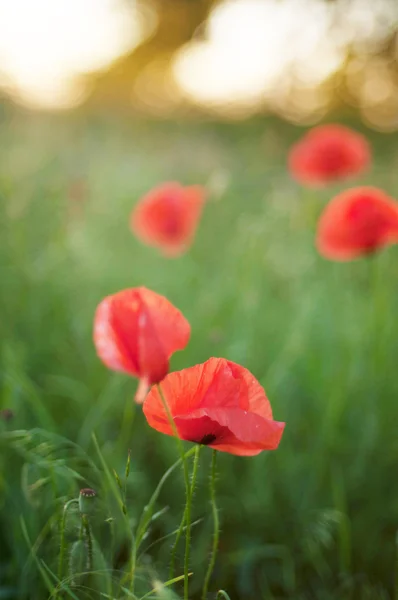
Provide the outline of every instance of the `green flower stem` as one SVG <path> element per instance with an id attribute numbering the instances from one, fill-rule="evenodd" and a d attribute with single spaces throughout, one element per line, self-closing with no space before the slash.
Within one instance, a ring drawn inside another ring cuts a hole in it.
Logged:
<path id="1" fill-rule="evenodd" d="M 93 548 L 91 532 L 88 516 L 86 515 L 82 515 L 82 523 L 84 531 L 87 553 L 87 569 L 90 573 L 93 569 Z"/>
<path id="2" fill-rule="evenodd" d="M 157 384 L 160 397 L 175 438 L 183 466 L 185 487 L 186 505 L 184 513 L 185 515 L 187 512 L 187 507 L 191 500 L 191 487 L 189 475 L 188 463 L 185 456 L 183 444 L 179 436 L 176 426 L 160 384 Z M 188 600 L 188 567 L 186 566 L 184 573 L 184 596 L 184 600 Z M 172 550 L 172 561 L 174 562 L 176 550 L 176 541 Z M 188 525 L 188 517 L 187 519 L 186 539 L 190 537 L 190 533 Z M 178 542 L 180 534 L 179 530 L 176 540 Z M 183 520 L 180 527 L 181 531 L 183 527 Z M 187 562 L 187 555 L 185 558 L 185 562 Z M 188 551 L 188 560 L 189 558 L 189 549 Z M 195 455 L 195 461 L 196 459 L 196 453 Z"/>
<path id="3" fill-rule="evenodd" d="M 171 467 L 169 467 L 160 480 L 147 505 L 144 509 L 143 513 L 140 519 L 136 530 L 135 541 L 133 545 L 133 549 L 128 577 L 128 581 L 132 582 L 134 578 L 134 572 L 135 574 L 134 566 L 137 560 L 137 551 L 144 538 L 145 533 L 152 517 L 154 506 L 165 483 L 176 468 L 180 466 L 183 460 L 180 457 Z M 185 453 L 184 457 L 187 461 L 195 452 L 195 446 Z"/>
<path id="4" fill-rule="evenodd" d="M 218 511 L 216 503 L 216 491 L 215 487 L 216 479 L 216 471 L 217 451 L 213 449 L 212 458 L 210 482 L 210 498 L 212 509 L 212 513 L 214 526 L 213 541 L 211 555 L 207 571 L 205 577 L 202 594 L 202 600 L 206 600 L 210 580 L 214 569 L 218 547 L 219 539 L 219 520 Z"/>
<path id="5" fill-rule="evenodd" d="M 186 520 L 186 506 L 185 506 L 183 514 L 178 531 L 173 544 L 171 551 L 170 565 L 169 572 L 169 579 L 173 579 L 174 577 L 175 561 L 178 544 L 181 538 L 184 528 Z"/>
<path id="6" fill-rule="evenodd" d="M 395 545 L 395 581 L 394 596 L 394 600 L 398 600 L 398 531 L 396 532 Z"/>
<path id="7" fill-rule="evenodd" d="M 60 548 L 58 568 L 58 579 L 61 581 L 63 577 L 63 571 L 65 554 L 66 550 L 65 535 L 67 513 L 69 509 L 72 504 L 78 504 L 78 499 L 76 498 L 65 503 L 62 514 L 60 525 Z"/>
<path id="8" fill-rule="evenodd" d="M 188 500 L 186 506 L 185 512 L 186 516 L 186 538 L 184 566 L 184 600 L 189 600 L 189 565 L 190 545 L 191 523 L 191 516 L 192 500 L 196 482 L 201 446 L 197 445 L 195 449 L 194 461 Z"/>

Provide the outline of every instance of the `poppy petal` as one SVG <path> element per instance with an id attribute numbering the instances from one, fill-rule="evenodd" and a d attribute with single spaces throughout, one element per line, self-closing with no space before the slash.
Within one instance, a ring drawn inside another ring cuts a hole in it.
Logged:
<path id="1" fill-rule="evenodd" d="M 240 404 L 240 408 L 257 414 L 267 419 L 272 419 L 272 408 L 263 388 L 251 372 L 247 369 L 237 364 L 227 360 L 228 366 L 235 378 L 239 379 L 244 382 L 246 389 L 245 395 L 248 400 L 247 404 L 242 402 Z"/>
<path id="2" fill-rule="evenodd" d="M 281 438 L 284 424 L 273 421 L 271 407 L 263 389 L 248 370 L 226 359 L 212 358 L 205 363 L 167 375 L 161 384 L 162 394 L 174 419 L 179 434 L 182 439 L 208 445 L 222 451 L 243 455 L 253 455 L 265 450 L 276 448 Z M 158 387 L 152 387 L 143 405 L 143 411 L 150 426 L 166 435 L 174 435 L 168 419 Z"/>
<path id="3" fill-rule="evenodd" d="M 170 409 L 173 414 L 184 414 L 200 407 L 211 406 L 235 407 L 254 412 L 266 418 L 272 418 L 272 410 L 263 388 L 249 371 L 240 365 L 224 359 L 210 358 L 205 363 L 176 372 L 170 374 L 162 383 L 162 391 L 167 400 Z M 154 388 L 151 392 L 151 402 L 147 409 L 155 413 L 163 411 L 163 404 L 158 390 Z"/>
<path id="4" fill-rule="evenodd" d="M 159 247 L 167 256 L 177 256 L 186 250 L 192 242 L 201 214 L 204 202 L 205 192 L 201 186 L 193 186 L 185 187 L 175 182 L 170 182 L 157 187 L 142 198 L 134 209 L 131 216 L 131 228 L 138 238 L 146 244 Z"/>
<path id="5" fill-rule="evenodd" d="M 97 308 L 95 315 L 94 326 L 94 342 L 98 355 L 107 367 L 113 370 L 131 373 L 134 377 L 139 375 L 139 368 L 137 358 L 137 353 L 130 347 L 128 353 L 124 347 L 118 329 L 114 324 L 114 297 L 110 296 L 102 301 Z M 128 333 L 131 345 L 137 338 L 136 319 L 130 319 L 127 323 L 129 328 Z"/>
<path id="6" fill-rule="evenodd" d="M 172 305 L 167 299 L 143 287 L 126 290 L 105 298 L 97 308 L 94 326 L 94 340 L 98 355 L 107 366 L 112 369 L 126 372 L 134 376 L 147 379 L 150 384 L 160 381 L 168 372 L 169 358 L 175 351 L 185 348 L 189 340 L 190 334 L 190 326 L 179 310 Z"/>
<path id="7" fill-rule="evenodd" d="M 316 187 L 321 187 L 331 182 L 358 175 L 369 167 L 371 160 L 371 152 L 369 144 L 365 137 L 350 128 L 335 124 L 314 127 L 300 140 L 290 150 L 288 162 L 290 172 L 295 179 L 305 185 Z"/>
<path id="8" fill-rule="evenodd" d="M 371 253 L 378 249 L 398 241 L 398 204 L 392 200 L 389 196 L 377 188 L 367 187 L 360 187 L 347 190 L 337 196 L 328 204 L 320 218 L 318 225 L 316 243 L 319 252 L 327 258 L 344 261 Z"/>
<path id="9" fill-rule="evenodd" d="M 182 438 L 199 443 L 208 435 L 215 435 L 216 439 L 207 445 L 220 450 L 224 443 L 230 445 L 233 440 L 240 442 L 239 447 L 259 451 L 266 450 L 273 450 L 277 448 L 281 439 L 285 424 L 264 418 L 256 414 L 234 408 L 223 409 L 219 408 L 208 408 L 197 410 L 186 416 L 175 416 L 175 423 Z M 204 428 L 198 430 L 199 436 L 193 439 L 186 436 L 200 425 Z M 206 419 L 217 425 L 219 430 L 214 426 L 208 432 L 205 428 L 208 424 Z"/>
<path id="10" fill-rule="evenodd" d="M 199 405 L 221 402 L 226 395 L 227 403 L 232 406 L 238 406 L 239 400 L 237 396 L 238 388 L 234 379 L 228 373 L 225 379 L 225 388 L 220 390 L 217 384 L 213 387 L 213 383 L 217 378 L 217 374 L 223 366 L 219 359 L 212 358 L 204 363 L 176 372 L 171 373 L 162 383 L 162 392 L 167 401 L 169 407 L 172 414 L 184 414 L 196 409 Z M 155 386 L 149 393 L 150 401 L 145 403 L 144 411 L 149 422 L 152 415 L 164 414 L 163 404 L 158 390 Z"/>

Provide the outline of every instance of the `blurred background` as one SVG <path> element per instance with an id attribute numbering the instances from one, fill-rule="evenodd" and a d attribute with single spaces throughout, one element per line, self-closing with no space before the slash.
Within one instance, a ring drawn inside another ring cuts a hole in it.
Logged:
<path id="1" fill-rule="evenodd" d="M 164 471 L 175 459 L 174 441 L 149 430 L 139 407 L 133 406 L 136 381 L 107 371 L 96 357 L 92 342 L 92 315 L 103 295 L 141 284 L 167 296 L 186 315 L 193 328 L 189 347 L 172 358 L 173 371 L 220 355 L 247 366 L 264 385 L 277 419 L 288 423 L 280 449 L 249 460 L 220 455 L 219 498 L 222 523 L 220 553 L 211 589 L 226 588 L 233 599 L 382 600 L 397 598 L 398 454 L 397 433 L 398 279 L 397 247 L 389 248 L 374 259 L 342 264 L 328 262 L 318 256 L 313 243 L 317 220 L 328 199 L 346 186 L 337 184 L 318 192 L 305 190 L 289 178 L 286 166 L 287 151 L 308 127 L 322 121 L 340 121 L 367 135 L 375 155 L 371 172 L 349 184 L 377 185 L 398 198 L 398 2 L 387 0 L 0 0 L 0 338 L 0 411 L 0 428 L 7 436 L 0 439 L 0 598 L 47 598 L 37 561 L 43 560 L 55 571 L 58 548 L 57 521 L 64 502 L 88 484 L 101 491 L 104 481 L 82 460 L 82 451 L 99 465 L 90 437 L 95 432 L 108 465 L 123 474 L 128 447 L 133 451 L 128 490 L 130 515 L 136 520 Z M 135 202 L 153 186 L 171 180 L 208 186 L 209 197 L 193 248 L 183 257 L 171 261 L 139 243 L 129 230 L 128 219 Z M 204 519 L 194 530 L 192 598 L 198 597 L 211 539 L 206 480 L 210 454 L 203 450 L 201 480 L 195 499 L 194 517 Z M 151 532 L 150 544 L 178 527 L 183 501 L 181 476 L 163 489 L 158 508 L 169 506 Z M 157 543 L 143 558 L 141 568 L 146 578 L 166 580 L 170 543 Z M 95 535 L 105 549 L 109 542 L 103 525 L 110 509 L 103 502 Z M 123 567 L 122 542 L 111 567 Z M 25 429 L 35 431 L 21 438 L 11 432 Z"/>
<path id="2" fill-rule="evenodd" d="M 205 114 L 224 119 L 243 118 L 256 114 L 275 114 L 295 123 L 313 123 L 335 109 L 354 107 L 367 124 L 377 129 L 394 130 L 398 123 L 397 90 L 397 44 L 398 4 L 392 0 L 69 0 L 0 0 L 0 51 L 1 85 L 4 95 L 23 105 L 48 110 L 67 110 L 83 104 L 118 107 L 165 117 Z"/>

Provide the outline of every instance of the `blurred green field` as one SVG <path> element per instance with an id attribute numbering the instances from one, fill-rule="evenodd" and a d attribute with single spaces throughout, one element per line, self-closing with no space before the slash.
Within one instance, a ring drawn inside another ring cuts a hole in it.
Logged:
<path id="1" fill-rule="evenodd" d="M 0 408 L 11 408 L 15 415 L 11 421 L 0 421 L 0 599 L 46 599 L 44 563 L 56 573 L 59 543 L 57 525 L 64 501 L 77 496 L 80 487 L 92 486 L 99 491 L 99 506 L 93 533 L 106 553 L 109 549 L 109 519 L 113 509 L 106 500 L 108 483 L 91 438 L 95 432 L 105 462 L 122 476 L 129 447 L 132 455 L 127 501 L 130 517 L 137 520 L 163 473 L 177 458 L 174 440 L 149 429 L 140 408 L 133 404 L 136 380 L 108 371 L 96 357 L 92 341 L 93 310 L 104 295 L 143 284 L 171 300 L 191 322 L 192 336 L 188 348 L 172 357 L 173 371 L 219 355 L 247 366 L 265 387 L 276 419 L 287 423 L 279 451 L 248 458 L 219 455 L 218 500 L 222 525 L 220 549 L 211 590 L 226 589 L 232 599 L 385 599 L 398 597 L 396 534 L 398 528 L 397 427 L 398 376 L 398 248 L 394 247 L 371 259 L 342 264 L 327 262 L 317 255 L 313 242 L 316 220 L 327 200 L 344 186 L 336 186 L 320 192 L 306 191 L 290 180 L 285 167 L 286 151 L 303 131 L 275 120 L 258 120 L 245 124 L 153 123 L 124 116 L 115 117 L 81 114 L 63 117 L 35 116 L 2 109 L 0 124 L 0 323 L 1 349 Z M 129 212 L 140 196 L 157 183 L 168 180 L 226 186 L 211 194 L 193 248 L 180 259 L 168 260 L 136 241 L 128 229 Z M 191 594 L 198 598 L 210 548 L 211 524 L 207 485 L 210 450 L 202 450 L 200 479 L 194 502 L 194 519 L 203 519 L 193 530 Z M 397 135 L 371 134 L 375 167 L 360 183 L 377 185 L 398 198 L 398 162 Z M 178 527 L 184 502 L 182 474 L 177 471 L 162 490 L 155 508 L 170 507 L 152 525 L 147 546 Z M 143 588 L 155 578 L 166 581 L 171 539 L 153 545 L 139 562 Z M 120 569 L 127 556 L 121 533 L 113 566 Z M 107 598 L 96 590 L 78 598 Z M 55 435 L 68 438 L 78 446 L 68 445 Z M 35 430 L 28 434 L 13 434 L 13 430 Z"/>

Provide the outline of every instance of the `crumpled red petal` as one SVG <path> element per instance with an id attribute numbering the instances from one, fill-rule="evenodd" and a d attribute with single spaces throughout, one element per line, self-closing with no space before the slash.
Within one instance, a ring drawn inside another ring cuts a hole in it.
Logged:
<path id="1" fill-rule="evenodd" d="M 98 355 L 105 364 L 112 369 L 126 372 L 134 376 L 147 379 L 148 383 L 155 383 L 164 378 L 168 371 L 170 356 L 176 351 L 185 348 L 189 340 L 190 334 L 190 325 L 181 312 L 170 303 L 167 299 L 144 287 L 125 290 L 104 299 L 97 308 L 94 324 L 94 340 Z"/>
<path id="2" fill-rule="evenodd" d="M 264 450 L 276 449 L 283 433 L 284 424 L 273 420 L 270 404 L 261 385 L 248 370 L 226 359 L 212 358 L 202 364 L 170 374 L 161 383 L 162 393 L 173 417 L 179 434 L 182 439 L 208 445 L 218 450 L 244 456 L 254 455 Z M 166 435 L 173 435 L 172 428 L 168 420 L 158 388 L 152 387 L 143 405 L 143 411 L 150 426 Z"/>

